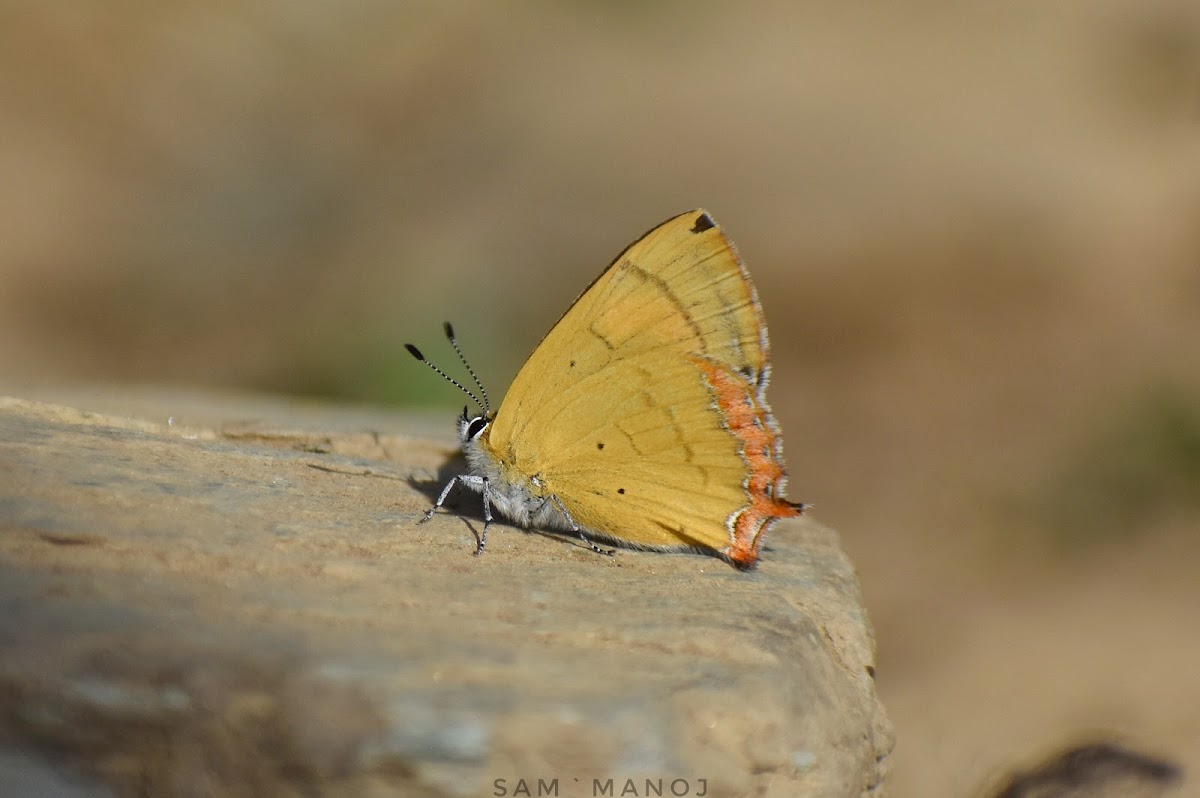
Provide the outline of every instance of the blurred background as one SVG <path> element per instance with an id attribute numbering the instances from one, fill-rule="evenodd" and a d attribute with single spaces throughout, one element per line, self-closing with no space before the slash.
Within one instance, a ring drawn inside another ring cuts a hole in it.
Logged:
<path id="1" fill-rule="evenodd" d="M 1114 738 L 1175 759 L 1200 778 L 1200 420 L 1200 5 L 1159 0 L 905 4 L 903 8 L 820 3 L 357 3 L 77 2 L 0 5 L 0 373 L 7 393 L 95 383 L 237 388 L 330 400 L 446 407 L 446 435 L 462 398 L 404 353 L 405 340 L 452 367 L 439 324 L 448 317 L 494 397 L 577 293 L 629 242 L 662 219 L 696 206 L 709 208 L 738 244 L 763 297 L 776 360 L 772 402 L 787 434 L 792 498 L 815 503 L 815 517 L 837 528 L 860 571 L 880 646 L 878 684 L 897 728 L 892 787 L 900 798 L 974 795 L 1006 768 L 1080 739 Z"/>

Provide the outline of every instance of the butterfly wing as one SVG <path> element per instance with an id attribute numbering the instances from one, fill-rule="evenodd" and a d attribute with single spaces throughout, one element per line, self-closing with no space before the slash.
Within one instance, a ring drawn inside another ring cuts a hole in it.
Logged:
<path id="1" fill-rule="evenodd" d="M 651 548 L 694 548 L 714 550 L 741 567 L 753 567 L 763 532 L 775 518 L 798 514 L 799 508 L 779 498 L 784 481 L 779 431 L 764 397 L 769 375 L 767 331 L 755 291 L 730 241 L 705 211 L 697 210 L 670 219 L 631 245 L 600 275 L 551 330 L 518 373 L 488 432 L 488 447 L 516 473 L 539 477 L 546 492 L 557 496 L 575 521 L 594 535 L 628 545 Z"/>

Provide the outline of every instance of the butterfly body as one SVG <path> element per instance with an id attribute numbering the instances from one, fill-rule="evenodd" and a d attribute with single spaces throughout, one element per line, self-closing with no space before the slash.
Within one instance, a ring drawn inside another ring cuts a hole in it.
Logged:
<path id="1" fill-rule="evenodd" d="M 521 369 L 497 413 L 459 419 L 459 432 L 470 471 L 447 484 L 434 508 L 441 505 L 456 480 L 483 494 L 486 519 L 492 508 L 520 525 L 573 531 L 595 548 L 594 538 L 629 548 L 712 552 L 742 569 L 755 566 L 763 535 L 777 519 L 801 514 L 804 507 L 781 498 L 785 482 L 781 434 L 764 396 L 770 375 L 766 327 L 754 288 L 732 245 L 706 211 L 697 210 L 670 219 L 631 245 L 589 287 L 554 326 Z"/>
<path id="2" fill-rule="evenodd" d="M 549 495 L 537 474 L 526 475 L 516 466 L 499 457 L 488 441 L 486 427 L 483 434 L 472 438 L 469 432 L 471 419 L 464 417 L 466 424 L 460 419 L 460 437 L 471 474 L 483 479 L 466 484 L 481 493 L 484 480 L 488 484 L 491 504 L 503 516 L 524 527 L 532 526 L 557 529 L 569 529 L 549 499 Z"/>

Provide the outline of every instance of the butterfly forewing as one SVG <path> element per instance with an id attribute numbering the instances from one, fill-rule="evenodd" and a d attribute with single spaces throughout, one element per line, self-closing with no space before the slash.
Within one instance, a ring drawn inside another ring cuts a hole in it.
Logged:
<path id="1" fill-rule="evenodd" d="M 782 468 L 776 449 L 777 431 L 764 397 L 769 356 L 765 326 L 753 287 L 731 243 L 705 211 L 694 211 L 668 220 L 628 248 L 583 294 L 552 329 L 518 373 L 488 433 L 490 449 L 515 473 L 538 477 L 546 492 L 557 497 L 579 525 L 612 539 L 643 547 L 699 547 L 724 551 L 733 544 L 739 515 L 755 515 L 749 550 L 733 556 L 755 561 L 758 535 L 766 521 L 785 514 L 790 505 L 775 501 L 775 490 L 782 487 Z"/>

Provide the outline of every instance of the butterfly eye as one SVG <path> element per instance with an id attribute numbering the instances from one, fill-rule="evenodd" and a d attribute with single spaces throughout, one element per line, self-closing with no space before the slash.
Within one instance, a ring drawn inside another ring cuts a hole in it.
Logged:
<path id="1" fill-rule="evenodd" d="M 481 434 L 488 424 L 486 417 L 480 416 L 472 420 L 467 430 L 467 438 L 473 440 Z"/>

